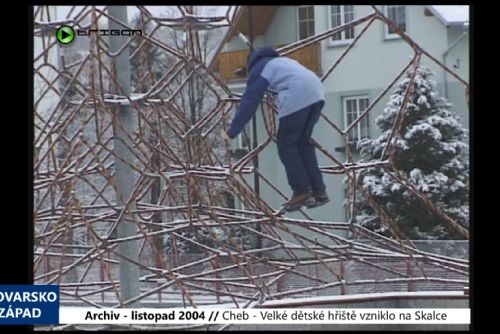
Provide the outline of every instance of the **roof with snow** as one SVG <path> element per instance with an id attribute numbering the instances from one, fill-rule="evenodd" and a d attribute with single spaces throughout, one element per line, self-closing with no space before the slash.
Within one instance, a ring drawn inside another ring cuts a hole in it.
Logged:
<path id="1" fill-rule="evenodd" d="M 432 6 L 427 6 L 430 11 L 446 26 L 463 26 L 468 27 L 469 23 L 469 5 L 434 5 Z"/>

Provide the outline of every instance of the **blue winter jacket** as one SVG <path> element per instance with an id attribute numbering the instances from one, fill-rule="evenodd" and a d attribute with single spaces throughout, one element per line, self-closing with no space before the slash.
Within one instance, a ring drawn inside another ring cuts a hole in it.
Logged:
<path id="1" fill-rule="evenodd" d="M 256 111 L 258 106 L 262 99 L 266 89 L 271 91 L 277 93 L 278 118 L 291 114 L 319 101 L 324 101 L 324 88 L 322 83 L 316 74 L 306 68 L 296 61 L 286 57 L 280 57 L 276 50 L 270 47 L 263 47 L 265 48 L 256 49 L 250 54 L 247 66 L 249 73 L 246 89 L 227 133 L 230 138 L 235 138 L 241 131 L 245 125 L 252 117 Z"/>

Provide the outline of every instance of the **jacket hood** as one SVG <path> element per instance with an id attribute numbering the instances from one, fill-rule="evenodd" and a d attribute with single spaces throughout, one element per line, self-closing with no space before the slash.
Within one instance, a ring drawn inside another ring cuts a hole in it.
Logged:
<path id="1" fill-rule="evenodd" d="M 251 69 L 260 59 L 267 57 L 278 57 L 280 56 L 274 48 L 270 47 L 264 47 L 262 48 L 254 49 L 249 55 L 247 68 L 249 73 Z"/>

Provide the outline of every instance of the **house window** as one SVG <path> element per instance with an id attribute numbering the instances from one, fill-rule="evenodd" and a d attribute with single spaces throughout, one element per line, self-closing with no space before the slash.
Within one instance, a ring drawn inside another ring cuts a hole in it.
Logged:
<path id="1" fill-rule="evenodd" d="M 344 98 L 343 106 L 345 125 L 346 128 L 351 124 L 368 108 L 369 104 L 369 98 L 366 96 L 356 96 L 354 97 L 348 97 Z M 355 125 L 354 125 L 348 133 L 348 141 L 355 143 L 361 139 L 369 137 L 369 114 L 367 114 Z"/>
<path id="2" fill-rule="evenodd" d="M 315 35 L 314 18 L 314 6 L 310 5 L 298 6 L 298 24 L 299 40 L 301 40 L 309 37 Z"/>
<path id="3" fill-rule="evenodd" d="M 231 192 L 224 190 L 221 191 L 222 195 L 222 198 L 225 203 L 225 207 L 227 208 L 234 209 L 245 210 L 246 208 L 245 204 L 244 203 L 241 198 L 238 198 L 234 196 Z M 241 213 L 240 216 L 246 217 L 245 214 Z"/>
<path id="4" fill-rule="evenodd" d="M 406 32 L 406 6 L 398 5 L 392 5 L 390 6 L 384 6 L 385 10 L 385 14 L 389 19 L 393 21 L 398 28 L 403 32 Z M 396 32 L 393 28 L 386 24 L 385 27 L 385 38 L 396 38 L 400 36 Z"/>
<path id="5" fill-rule="evenodd" d="M 243 202 L 243 197 L 239 197 L 236 204 L 235 208 L 239 210 L 245 210 L 249 209 L 245 204 L 244 200 Z M 239 216 L 243 217 L 247 217 L 248 216 L 244 213 L 238 213 Z"/>
<path id="6" fill-rule="evenodd" d="M 351 218 L 351 212 L 349 202 L 349 192 L 347 187 L 345 187 L 344 190 L 344 201 L 345 219 L 346 222 L 350 222 Z"/>
<path id="7" fill-rule="evenodd" d="M 237 137 L 237 141 L 238 149 L 246 149 L 248 150 L 252 147 L 248 146 L 251 145 L 251 137 L 250 126 L 251 125 L 247 124 Z"/>
<path id="8" fill-rule="evenodd" d="M 337 5 L 335 6 L 330 6 L 330 23 L 332 28 L 334 28 L 345 24 L 353 20 L 354 20 L 354 5 Z M 352 40 L 354 37 L 354 27 L 351 27 L 343 31 L 337 33 L 332 36 L 332 41 L 343 41 Z"/>
<path id="9" fill-rule="evenodd" d="M 234 195 L 230 192 L 226 190 L 221 190 L 221 195 L 226 207 L 234 209 L 235 207 L 235 199 Z"/>

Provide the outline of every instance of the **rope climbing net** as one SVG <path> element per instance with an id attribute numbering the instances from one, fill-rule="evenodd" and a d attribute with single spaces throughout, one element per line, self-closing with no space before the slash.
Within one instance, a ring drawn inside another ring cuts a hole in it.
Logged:
<path id="1" fill-rule="evenodd" d="M 88 34 L 88 43 L 77 56 L 70 58 L 69 47 L 58 44 L 55 32 L 63 24 L 78 30 L 97 29 L 107 22 L 109 29 L 136 29 L 109 7 L 73 7 L 63 20 L 56 18 L 48 5 L 35 7 L 34 36 L 35 40 L 34 69 L 35 94 L 34 105 L 34 223 L 35 227 L 34 260 L 35 284 L 60 284 L 62 305 L 124 307 L 140 305 L 166 307 L 223 304 L 229 307 L 263 307 L 271 300 L 286 306 L 299 297 L 334 296 L 383 291 L 402 291 L 459 290 L 468 285 L 468 261 L 421 250 L 404 235 L 392 218 L 356 181 L 359 171 L 366 168 L 383 169 L 456 232 L 468 239 L 468 231 L 449 216 L 393 167 L 394 148 L 408 104 L 413 95 L 414 70 L 386 147 L 378 162 L 355 162 L 350 145 L 345 145 L 347 161 L 341 162 L 329 149 L 315 142 L 316 147 L 332 164 L 320 167 L 324 175 L 344 175 L 347 179 L 349 217 L 355 217 L 355 195 L 361 195 L 388 227 L 392 238 L 378 234 L 350 220 L 345 223 L 314 219 L 314 211 L 300 211 L 300 219 L 276 214 L 276 205 L 265 198 L 287 199 L 287 189 L 280 189 L 255 161 L 276 139 L 276 111 L 271 94 L 265 96 L 260 112 L 265 138 L 236 158 L 228 143 L 220 138 L 220 129 L 227 129 L 231 114 L 242 96 L 234 92 L 211 70 L 206 37 L 218 29 L 237 30 L 234 22 L 245 10 L 230 6 L 223 15 L 200 15 L 190 6 L 171 7 L 174 16 L 166 17 L 155 15 L 145 6 L 136 7 L 143 28 L 141 34 L 114 38 L 100 33 Z M 391 27 L 414 51 L 413 57 L 354 121 L 343 129 L 323 112 L 320 122 L 347 140 L 348 132 L 363 120 L 407 71 L 419 67 L 425 56 L 463 84 L 468 96 L 468 83 L 436 59 L 402 31 L 373 5 L 371 14 L 277 49 L 281 55 L 289 55 L 358 25 L 361 30 L 323 74 L 323 82 L 335 71 L 377 20 Z M 252 177 L 258 177 L 266 191 L 265 197 L 251 183 Z M 163 59 L 163 69 L 156 75 L 152 59 Z M 243 205 L 235 209 L 235 199 Z"/>

